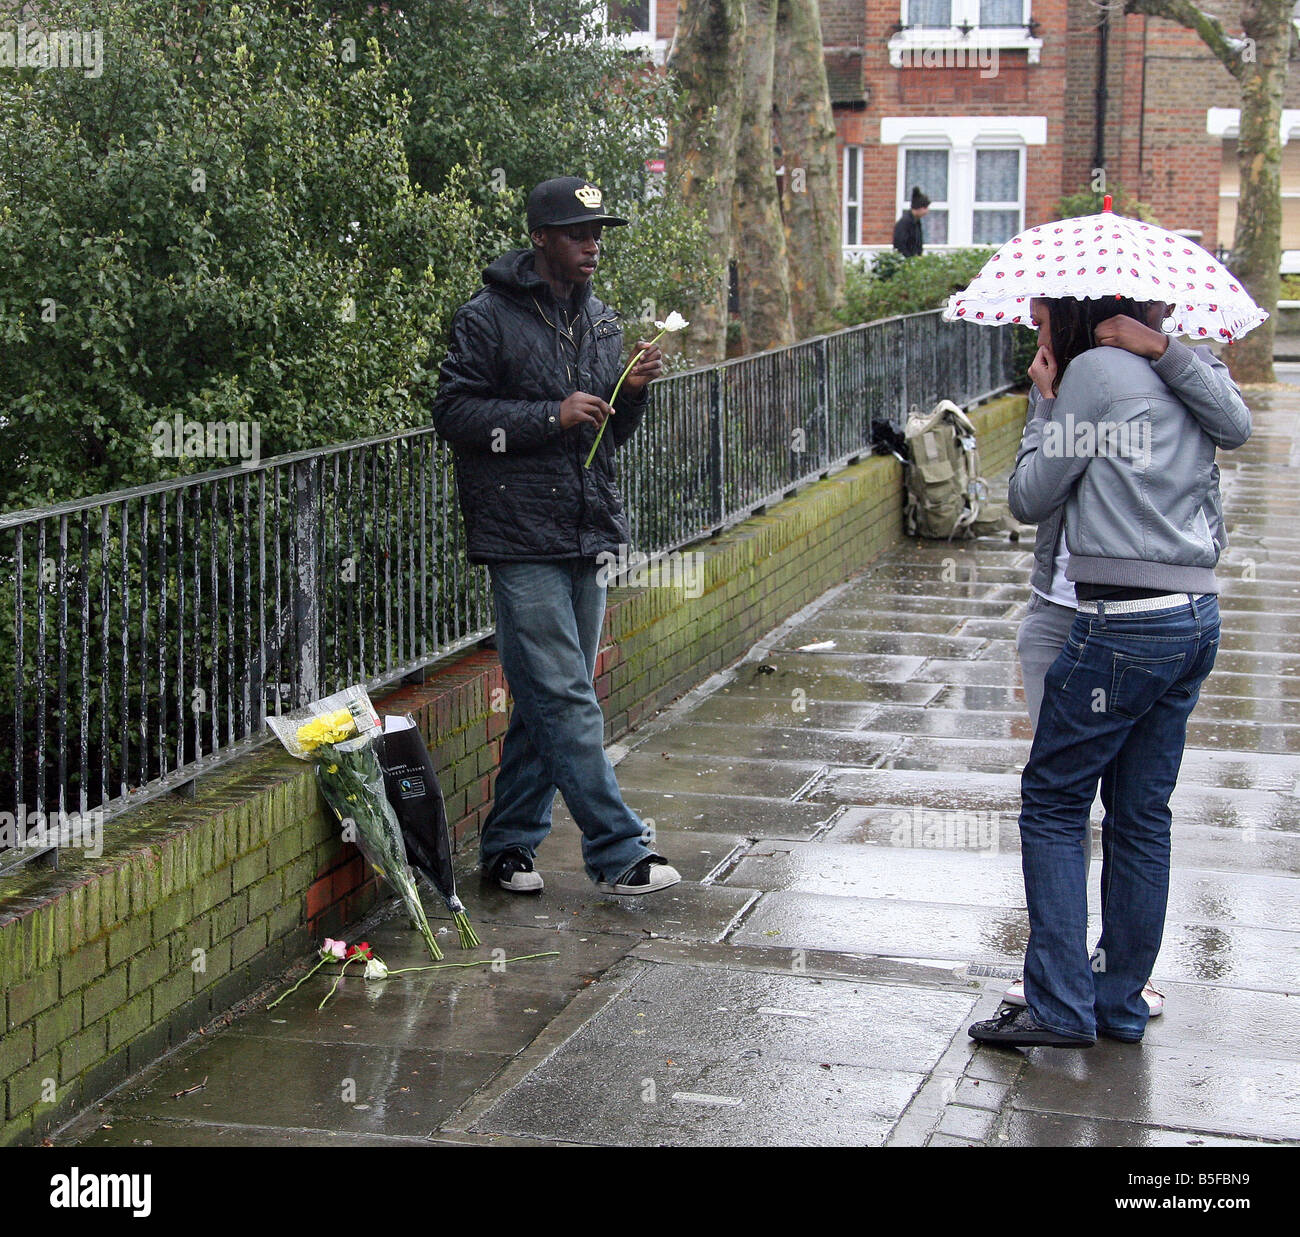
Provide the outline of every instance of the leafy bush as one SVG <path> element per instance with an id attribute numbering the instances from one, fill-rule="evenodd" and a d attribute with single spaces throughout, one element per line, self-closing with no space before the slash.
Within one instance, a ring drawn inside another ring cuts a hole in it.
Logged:
<path id="1" fill-rule="evenodd" d="M 358 47 L 350 62 L 321 20 L 267 0 L 213 4 L 184 16 L 170 0 L 123 0 L 111 8 L 83 2 L 47 5 L 54 29 L 101 30 L 106 51 L 101 78 L 73 69 L 20 69 L 0 75 L 0 382 L 5 393 L 0 442 L 0 507 L 33 505 L 235 462 L 228 458 L 158 454 L 158 422 L 256 424 L 261 456 L 418 424 L 428 419 L 409 397 L 454 305 L 477 283 L 473 260 L 459 239 L 474 226 L 476 212 L 454 177 L 436 198 L 410 184 L 403 138 L 406 116 L 376 45 Z"/>
<path id="2" fill-rule="evenodd" d="M 847 263 L 845 306 L 839 316 L 842 323 L 852 325 L 898 315 L 925 311 L 943 306 L 951 294 L 966 287 L 988 260 L 994 250 L 986 247 L 932 253 L 906 258 L 892 250 L 879 252 L 872 267 L 862 263 Z"/>
<path id="3" fill-rule="evenodd" d="M 345 25 L 375 36 L 390 58 L 394 83 L 411 94 L 406 143 L 413 181 L 438 194 L 464 170 L 464 189 L 480 212 L 482 225 L 462 242 L 482 267 L 507 248 L 529 246 L 524 219 L 527 194 L 537 182 L 560 175 L 587 176 L 604 190 L 606 206 L 631 224 L 606 230 L 595 292 L 631 319 L 663 319 L 672 309 L 686 313 L 709 290 L 721 264 L 712 256 L 703 210 L 685 207 L 674 179 L 647 171 L 647 162 L 661 157 L 664 122 L 676 105 L 675 84 L 605 37 L 606 0 L 493 0 L 440 0 L 436 3 L 377 5 L 371 0 L 348 0 Z M 322 6 L 340 10 L 338 0 L 319 0 Z"/>
<path id="4" fill-rule="evenodd" d="M 1064 219 L 1102 213 L 1105 193 L 1086 188 L 1075 193 L 1064 196 L 1058 201 L 1055 218 Z M 1108 191 L 1112 198 L 1112 208 L 1115 213 L 1157 224 L 1157 220 L 1151 207 L 1120 186 L 1112 185 Z"/>
<path id="5" fill-rule="evenodd" d="M 261 457 L 424 424 L 451 315 L 479 287 L 481 267 L 509 246 L 524 245 L 523 202 L 534 180 L 570 172 L 593 177 L 637 226 L 613 230 L 597 293 L 634 318 L 688 308 L 709 266 L 702 219 L 647 191 L 646 158 L 659 152 L 655 119 L 672 104 L 669 85 L 599 38 L 589 18 L 597 0 L 550 0 L 534 14 L 527 0 L 377 6 L 369 0 L 246 0 L 178 6 L 174 0 L 50 0 L 40 8 L 47 29 L 102 32 L 102 69 L 17 67 L 0 73 L 0 508 L 30 507 L 235 462 L 212 449 L 187 457 L 153 431 L 159 423 L 255 427 Z"/>

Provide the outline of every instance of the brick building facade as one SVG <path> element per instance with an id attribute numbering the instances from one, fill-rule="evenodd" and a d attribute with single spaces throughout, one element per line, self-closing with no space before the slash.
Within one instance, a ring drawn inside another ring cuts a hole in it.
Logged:
<path id="1" fill-rule="evenodd" d="M 1192 32 L 1163 19 L 1124 15 L 1098 0 L 821 0 L 823 45 L 840 146 L 843 239 L 846 247 L 890 245 L 893 226 L 917 183 L 933 201 L 924 223 L 927 244 L 998 243 L 1018 229 L 1051 218 L 1062 195 L 1085 189 L 1101 166 L 1110 187 L 1119 186 L 1146 203 L 1163 226 L 1195 235 L 1206 247 L 1230 246 L 1235 218 L 1238 85 Z M 644 0 L 621 7 L 637 11 L 657 62 L 663 63 L 675 28 L 679 0 Z M 1300 250 L 1300 140 L 1283 154 L 1283 248 Z M 1282 137 L 1300 133 L 1299 79 L 1288 85 Z M 1213 7 L 1230 33 L 1239 33 L 1240 0 L 1218 0 Z"/>

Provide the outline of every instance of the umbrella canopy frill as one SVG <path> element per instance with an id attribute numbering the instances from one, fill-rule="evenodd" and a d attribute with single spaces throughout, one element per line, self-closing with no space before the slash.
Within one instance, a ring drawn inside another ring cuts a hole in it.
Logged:
<path id="1" fill-rule="evenodd" d="M 1099 214 L 1041 224 L 1017 235 L 1000 247 L 965 290 L 951 295 L 944 312 L 945 321 L 969 320 L 988 325 L 1033 324 L 1030 303 L 1033 298 L 1073 297 L 1081 300 L 1121 296 L 1144 302 L 1160 301 L 1174 305 L 1172 333 L 1199 339 L 1236 340 L 1268 318 L 1231 273 L 1207 251 L 1190 240 L 1149 223 L 1105 211 Z"/>

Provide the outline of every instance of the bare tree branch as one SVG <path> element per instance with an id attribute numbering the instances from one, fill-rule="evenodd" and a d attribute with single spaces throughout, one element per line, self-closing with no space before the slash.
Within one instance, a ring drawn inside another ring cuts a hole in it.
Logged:
<path id="1" fill-rule="evenodd" d="M 1195 31 L 1223 66 L 1239 81 L 1245 76 L 1245 68 L 1242 56 L 1243 40 L 1233 38 L 1226 33 L 1219 18 L 1204 11 L 1190 0 L 1124 0 L 1125 13 L 1162 17 Z"/>

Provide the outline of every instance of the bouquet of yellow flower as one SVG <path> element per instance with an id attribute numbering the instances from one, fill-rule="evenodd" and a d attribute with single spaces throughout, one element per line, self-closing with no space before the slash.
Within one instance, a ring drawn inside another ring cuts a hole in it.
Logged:
<path id="1" fill-rule="evenodd" d="M 407 857 L 400 825 L 386 794 L 383 775 L 372 743 L 379 732 L 379 720 L 363 687 L 354 686 L 289 715 L 268 718 L 268 723 L 292 756 L 314 760 L 317 780 L 324 797 L 341 824 L 343 840 L 355 843 L 375 871 L 399 894 L 435 962 L 444 957 L 431 931 Z"/>

